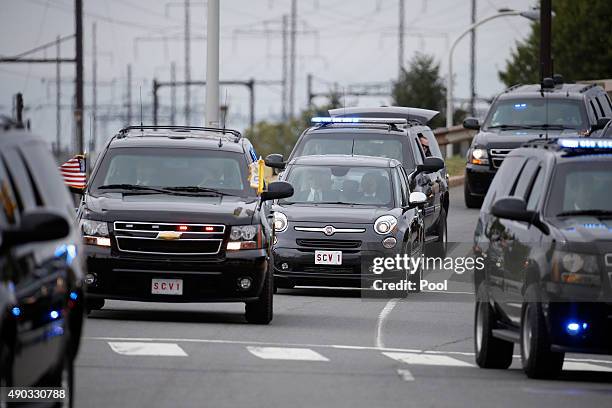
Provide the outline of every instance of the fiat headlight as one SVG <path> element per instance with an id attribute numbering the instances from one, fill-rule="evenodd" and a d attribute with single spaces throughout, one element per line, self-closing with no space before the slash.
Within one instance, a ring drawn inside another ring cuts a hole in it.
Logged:
<path id="1" fill-rule="evenodd" d="M 283 213 L 279 212 L 274 212 L 274 231 L 278 233 L 283 232 L 287 229 L 288 225 L 288 221 L 287 218 Z"/>
<path id="2" fill-rule="evenodd" d="M 391 232 L 395 228 L 397 224 L 397 218 L 391 215 L 383 215 L 376 220 L 374 224 L 374 228 L 375 232 L 381 235 L 387 234 Z"/>

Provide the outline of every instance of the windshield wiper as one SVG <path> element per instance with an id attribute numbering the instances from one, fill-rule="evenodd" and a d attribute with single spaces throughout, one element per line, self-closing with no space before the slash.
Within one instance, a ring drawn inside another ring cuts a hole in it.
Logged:
<path id="1" fill-rule="evenodd" d="M 311 204 L 329 204 L 348 205 L 352 205 L 350 206 L 357 205 L 375 205 L 374 203 L 370 204 L 364 203 L 354 203 L 339 201 L 333 201 L 335 202 L 329 201 L 331 202 L 314 202 Z"/>
<path id="2" fill-rule="evenodd" d="M 571 216 L 590 215 L 598 217 L 596 216 L 612 216 L 612 211 L 608 210 L 598 209 L 591 209 L 587 210 L 578 210 L 564 211 L 555 215 L 558 217 Z"/>
<path id="3" fill-rule="evenodd" d="M 495 125 L 491 126 L 488 126 L 487 129 L 500 129 L 504 130 L 509 129 L 521 129 L 526 128 L 525 126 L 517 125 Z"/>
<path id="4" fill-rule="evenodd" d="M 222 196 L 234 196 L 234 194 L 227 193 L 214 189 L 196 186 L 174 186 L 164 188 L 169 191 L 176 192 L 199 193 L 208 193 L 217 195 Z"/>
<path id="5" fill-rule="evenodd" d="M 163 193 L 169 193 L 170 191 L 160 188 L 139 185 L 129 184 L 110 184 L 106 185 L 103 185 L 97 188 L 101 190 L 108 189 L 114 189 L 134 191 L 147 191 Z"/>

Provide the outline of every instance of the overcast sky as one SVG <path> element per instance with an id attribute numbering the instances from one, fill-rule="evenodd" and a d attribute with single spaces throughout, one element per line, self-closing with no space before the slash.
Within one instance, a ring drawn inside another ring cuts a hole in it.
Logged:
<path id="1" fill-rule="evenodd" d="M 132 98 L 134 115 L 139 114 L 138 95 L 141 88 L 146 122 L 151 120 L 151 79 L 170 80 L 170 62 L 176 62 L 178 80 L 184 80 L 184 0 L 84 0 L 85 16 L 85 81 L 92 80 L 92 24 L 97 23 L 98 75 L 98 116 L 123 113 L 121 106 L 126 99 L 126 65 L 133 64 Z M 389 81 L 396 78 L 398 69 L 398 0 L 298 0 L 299 35 L 297 49 L 296 112 L 306 107 L 306 74 L 313 73 L 315 91 L 322 92 L 337 82 L 341 88 L 356 83 Z M 289 13 L 291 0 L 221 0 L 221 80 L 280 80 L 282 75 L 282 35 L 278 32 L 283 14 Z M 74 32 L 73 2 L 69 0 L 0 0 L 0 55 L 11 56 Z M 442 74 L 446 75 L 446 57 L 451 41 L 470 24 L 470 0 L 406 0 L 405 60 L 409 60 L 418 51 L 432 54 L 441 65 Z M 55 139 L 55 65 L 0 64 L 0 112 L 10 113 L 12 94 L 23 91 L 33 129 L 50 141 Z M 516 41 L 529 35 L 529 21 L 518 16 L 490 21 L 477 30 L 477 94 L 488 98 L 504 88 L 496 72 L 503 67 Z M 206 43 L 201 39 L 205 35 L 206 5 L 202 0 L 191 0 L 192 43 L 191 48 L 191 76 L 194 81 L 205 79 Z M 281 87 L 271 85 L 256 87 L 256 120 L 278 120 L 281 110 Z M 230 107 L 228 126 L 243 130 L 248 124 L 248 93 L 243 87 L 227 87 L 227 96 Z M 469 97 L 469 37 L 465 37 L 456 49 L 454 63 L 456 79 L 455 96 L 462 99 Z M 486 17 L 505 7 L 523 10 L 535 5 L 536 0 L 477 0 L 478 18 Z M 70 105 L 73 93 L 74 67 L 66 63 L 62 68 L 62 104 Z M 192 91 L 192 124 L 203 124 L 204 89 L 196 86 Z M 122 125 L 121 121 L 99 122 L 99 140 L 110 136 Z M 347 104 L 378 105 L 390 102 L 387 97 L 347 98 Z M 72 132 L 69 110 L 64 109 L 61 141 L 68 143 Z M 177 90 L 177 123 L 183 123 L 184 92 Z M 74 41 L 62 44 L 63 57 L 74 56 Z M 160 105 L 170 106 L 170 90 L 164 88 L 160 93 Z M 31 56 L 55 57 L 55 47 Z M 92 87 L 87 84 L 84 102 L 89 105 L 92 99 Z M 221 101 L 226 99 L 226 88 L 221 88 Z M 166 41 L 151 41 L 160 37 L 169 37 Z M 266 35 L 260 33 L 266 28 L 273 32 Z"/>

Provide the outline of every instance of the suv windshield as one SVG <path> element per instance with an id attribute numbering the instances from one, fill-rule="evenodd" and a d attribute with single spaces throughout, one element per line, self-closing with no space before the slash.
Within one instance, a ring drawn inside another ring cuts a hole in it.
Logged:
<path id="1" fill-rule="evenodd" d="M 95 192 L 107 191 L 111 189 L 126 190 L 138 190 L 138 186 L 143 191 L 151 192 L 180 191 L 203 194 L 217 191 L 221 193 L 245 196 L 256 196 L 255 190 L 251 188 L 247 180 L 248 170 L 242 154 L 215 150 L 172 148 L 111 148 L 104 156 L 103 160 L 95 174 L 90 189 Z"/>
<path id="2" fill-rule="evenodd" d="M 358 133 L 323 133 L 319 134 L 307 134 L 296 147 L 294 153 L 290 158 L 312 155 L 330 155 L 332 154 L 359 155 L 390 158 L 400 161 L 406 169 L 413 169 L 415 165 L 408 139 L 405 134 L 378 134 L 374 133 L 370 134 Z"/>
<path id="3" fill-rule="evenodd" d="M 589 126 L 587 118 L 581 103 L 579 100 L 569 99 L 557 99 L 549 98 L 535 97 L 533 98 L 516 98 L 499 100 L 492 108 L 483 126 L 485 129 L 490 128 L 535 128 L 542 129 L 547 128 L 564 129 L 587 130 Z"/>
<path id="4" fill-rule="evenodd" d="M 612 214 L 612 176 L 612 160 L 609 161 L 569 163 L 558 166 L 551 188 L 551 196 L 548 202 L 546 214 L 549 216 L 578 215 L 582 214 L 595 216 L 602 215 L 608 216 Z"/>
<path id="5" fill-rule="evenodd" d="M 281 201 L 281 204 L 299 203 L 318 204 L 339 204 L 366 205 L 393 208 L 392 186 L 388 169 L 384 168 L 336 166 L 327 167 L 323 166 L 307 166 L 297 165 L 291 169 L 286 181 L 293 185 L 295 193 L 291 198 Z"/>

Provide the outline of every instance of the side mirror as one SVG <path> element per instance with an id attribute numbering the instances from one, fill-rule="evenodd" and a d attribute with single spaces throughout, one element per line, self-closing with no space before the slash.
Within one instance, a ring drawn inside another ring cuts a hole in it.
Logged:
<path id="1" fill-rule="evenodd" d="M 465 129 L 480 130 L 480 124 L 478 118 L 468 117 L 463 122 L 463 126 Z"/>
<path id="2" fill-rule="evenodd" d="M 547 235 L 549 232 L 549 228 L 541 220 L 537 212 L 533 211 L 527 209 L 527 204 L 523 198 L 515 197 L 508 197 L 497 200 L 494 204 L 491 210 L 491 214 L 499 218 L 517 221 L 526 222 L 535 226 Z"/>
<path id="3" fill-rule="evenodd" d="M 264 160 L 266 166 L 273 168 L 280 169 L 284 169 L 286 164 L 284 161 L 283 156 L 280 154 L 268 154 Z"/>
<path id="4" fill-rule="evenodd" d="M 598 119 L 596 124 L 591 127 L 592 130 L 599 130 L 605 128 L 605 127 L 611 119 L 607 117 L 603 117 Z"/>
<path id="5" fill-rule="evenodd" d="M 70 232 L 70 226 L 65 217 L 57 213 L 41 209 L 26 211 L 22 216 L 20 224 L 14 228 L 2 231 L 1 240 L 0 245 L 5 248 L 28 243 L 54 240 L 66 237 Z"/>
<path id="6" fill-rule="evenodd" d="M 431 173 L 443 169 L 445 164 L 443 159 L 435 157 L 427 157 L 422 165 L 418 165 L 417 168 L 420 172 Z"/>
<path id="7" fill-rule="evenodd" d="M 269 184 L 267 190 L 262 192 L 260 196 L 262 201 L 266 201 L 270 200 L 287 198 L 293 196 L 294 190 L 291 184 L 287 182 L 283 181 L 276 181 Z"/>
<path id="8" fill-rule="evenodd" d="M 425 194 L 421 192 L 411 192 L 409 198 L 409 203 L 410 207 L 420 206 L 426 204 L 427 200 L 427 198 Z"/>

